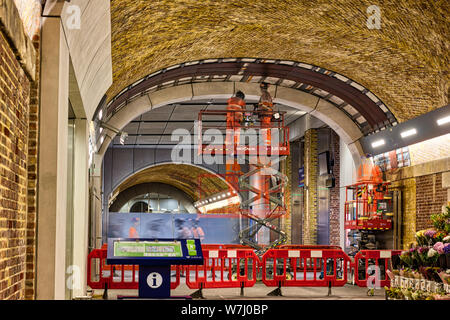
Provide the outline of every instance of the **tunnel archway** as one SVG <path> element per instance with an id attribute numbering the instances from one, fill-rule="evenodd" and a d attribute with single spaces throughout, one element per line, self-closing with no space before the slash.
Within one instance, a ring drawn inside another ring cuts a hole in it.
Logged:
<path id="1" fill-rule="evenodd" d="M 175 195 L 187 205 L 191 212 L 197 211 L 193 208 L 192 203 L 199 200 L 201 196 L 207 196 L 233 188 L 228 182 L 216 172 L 203 167 L 191 164 L 164 163 L 149 166 L 124 178 L 105 199 L 108 204 L 108 207 L 116 209 L 121 207 L 126 199 L 133 195 L 152 189 L 157 189 L 168 192 Z"/>
<path id="2" fill-rule="evenodd" d="M 117 195 L 109 206 L 109 212 L 120 212 L 119 210 L 129 201 L 135 197 L 145 194 L 152 193 L 156 193 L 168 196 L 177 201 L 185 208 L 187 212 L 192 213 L 197 213 L 197 211 L 193 205 L 194 199 L 181 190 L 169 184 L 164 183 L 152 182 L 147 182 L 134 185 L 122 191 Z M 138 200 L 130 209 L 130 213 L 131 212 L 136 203 L 143 202 Z M 134 211 L 137 212 L 147 212 L 147 210 L 142 211 Z M 148 204 L 146 203 L 146 207 L 148 210 Z"/>

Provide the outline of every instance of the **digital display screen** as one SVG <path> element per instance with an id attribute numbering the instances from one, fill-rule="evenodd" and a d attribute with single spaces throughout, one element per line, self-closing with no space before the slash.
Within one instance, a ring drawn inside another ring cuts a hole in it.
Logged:
<path id="1" fill-rule="evenodd" d="M 117 257 L 183 257 L 181 243 L 179 242 L 154 242 L 144 241 L 140 242 L 126 241 L 114 241 L 114 256 Z"/>
<path id="2" fill-rule="evenodd" d="M 329 162 L 329 151 L 321 153 L 318 156 L 319 171 L 319 175 L 329 174 L 330 173 Z"/>

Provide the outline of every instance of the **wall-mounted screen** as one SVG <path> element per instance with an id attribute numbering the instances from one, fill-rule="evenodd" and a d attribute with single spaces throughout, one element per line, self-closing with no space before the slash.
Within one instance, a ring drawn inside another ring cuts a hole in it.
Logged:
<path id="1" fill-rule="evenodd" d="M 325 151 L 327 152 L 320 153 L 318 156 L 319 174 L 320 175 L 324 175 L 329 174 L 331 173 L 330 162 L 330 155 L 329 151 Z"/>

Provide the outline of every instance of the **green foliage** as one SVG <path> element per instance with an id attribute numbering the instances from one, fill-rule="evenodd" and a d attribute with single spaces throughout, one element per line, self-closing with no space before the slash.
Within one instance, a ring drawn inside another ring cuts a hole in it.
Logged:
<path id="1" fill-rule="evenodd" d="M 447 233 L 450 233 L 450 206 L 446 206 L 446 210 L 445 211 L 441 213 L 433 214 L 430 216 L 431 221 L 435 229 L 443 231 Z"/>

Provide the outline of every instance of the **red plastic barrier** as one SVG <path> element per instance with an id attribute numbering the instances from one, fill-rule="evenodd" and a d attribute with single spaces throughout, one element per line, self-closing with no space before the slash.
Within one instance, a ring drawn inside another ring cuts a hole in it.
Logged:
<path id="1" fill-rule="evenodd" d="M 251 247 L 245 245 L 237 244 L 201 244 L 202 250 L 208 250 L 227 249 L 251 249 Z"/>
<path id="2" fill-rule="evenodd" d="M 402 250 L 362 250 L 356 254 L 354 258 L 354 266 L 355 274 L 354 279 L 356 284 L 360 287 L 366 287 L 370 284 L 380 286 L 378 287 L 390 286 L 390 280 L 386 271 L 391 269 L 389 263 L 391 260 L 392 256 L 401 254 Z"/>
<path id="3" fill-rule="evenodd" d="M 256 282 L 257 270 L 260 262 L 258 256 L 254 253 L 253 249 L 241 248 L 240 247 L 227 249 L 206 249 L 203 245 L 204 265 L 195 265 L 185 267 L 186 275 L 186 284 L 190 289 L 213 288 L 218 288 L 249 287 L 253 286 Z"/>
<path id="4" fill-rule="evenodd" d="M 355 255 L 354 262 L 337 246 L 282 245 L 278 248 L 267 250 L 260 261 L 253 249 L 243 245 L 231 245 L 209 244 L 202 246 L 204 258 L 204 264 L 195 266 L 172 266 L 171 270 L 175 273 L 175 280 L 171 282 L 171 289 L 175 289 L 180 285 L 180 272 L 186 275 L 186 284 L 190 289 L 215 288 L 251 287 L 256 283 L 258 271 L 262 270 L 262 280 L 265 285 L 271 287 L 301 287 L 342 286 L 347 283 L 349 271 L 354 270 L 354 281 L 360 287 L 367 287 L 370 282 L 382 287 L 391 285 L 387 272 L 390 268 L 389 264 L 393 255 L 400 255 L 402 250 L 362 250 Z M 93 289 L 104 289 L 106 284 L 108 289 L 138 289 L 138 281 L 139 265 L 106 265 L 107 249 L 105 244 L 101 249 L 96 249 L 89 253 L 87 271 L 88 275 L 87 284 Z M 96 259 L 97 263 L 93 264 Z"/>
<path id="5" fill-rule="evenodd" d="M 273 287 L 277 286 L 282 287 L 296 287 L 309 286 L 313 287 L 332 286 L 344 286 L 347 282 L 347 272 L 351 265 L 351 259 L 340 249 L 323 249 L 314 247 L 314 249 L 270 249 L 262 256 L 262 281 L 267 286 Z"/>
<path id="6" fill-rule="evenodd" d="M 106 246 L 102 246 L 102 249 L 95 249 L 88 255 L 87 278 L 87 285 L 93 289 L 104 289 L 106 284 L 108 289 L 138 289 L 139 285 L 138 277 L 139 271 L 139 265 L 106 265 L 107 251 Z M 180 283 L 180 276 L 181 266 L 171 266 L 172 273 L 175 270 L 175 281 L 171 281 L 171 289 L 177 288 Z M 93 266 L 94 259 L 98 259 L 98 264 Z"/>
<path id="7" fill-rule="evenodd" d="M 277 247 L 277 249 L 321 249 L 336 249 L 340 250 L 343 249 L 339 246 L 335 245 L 307 245 L 289 244 L 285 244 Z"/>

